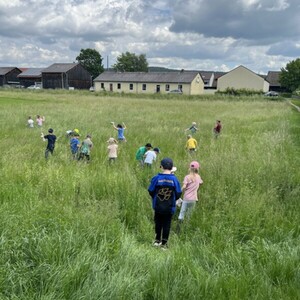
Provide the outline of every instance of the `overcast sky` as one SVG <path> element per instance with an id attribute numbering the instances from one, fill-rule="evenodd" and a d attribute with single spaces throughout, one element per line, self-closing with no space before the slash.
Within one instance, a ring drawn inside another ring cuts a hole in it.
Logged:
<path id="1" fill-rule="evenodd" d="M 0 66 L 33 67 L 45 67 L 57 62 L 73 62 L 82 48 L 93 48 L 100 52 L 105 67 L 113 65 L 118 55 L 127 51 L 137 54 L 145 54 L 150 66 L 158 66 L 178 69 L 216 71 L 228 71 L 242 64 L 256 73 L 266 73 L 270 70 L 279 70 L 288 62 L 300 57 L 300 0 L 116 0 L 0 0 Z"/>

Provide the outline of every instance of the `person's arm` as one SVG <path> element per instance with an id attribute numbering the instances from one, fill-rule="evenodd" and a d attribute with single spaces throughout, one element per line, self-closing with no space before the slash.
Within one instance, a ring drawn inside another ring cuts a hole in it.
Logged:
<path id="1" fill-rule="evenodd" d="M 182 190 L 180 186 L 180 184 L 177 178 L 176 177 L 175 186 L 175 200 L 179 199 L 180 198 L 182 194 Z"/>
<path id="2" fill-rule="evenodd" d="M 44 140 L 42 141 L 46 141 L 46 139 L 43 133 L 41 133 L 41 138 Z"/>
<path id="3" fill-rule="evenodd" d="M 126 129 L 127 128 L 124 122 L 123 123 L 123 128 Z"/>
<path id="4" fill-rule="evenodd" d="M 148 189 L 148 192 L 152 198 L 154 198 L 156 189 L 157 178 L 156 176 L 152 178 L 151 181 L 150 185 Z"/>
<path id="5" fill-rule="evenodd" d="M 118 130 L 118 128 L 116 127 L 114 122 L 111 122 L 112 125 L 115 130 Z"/>

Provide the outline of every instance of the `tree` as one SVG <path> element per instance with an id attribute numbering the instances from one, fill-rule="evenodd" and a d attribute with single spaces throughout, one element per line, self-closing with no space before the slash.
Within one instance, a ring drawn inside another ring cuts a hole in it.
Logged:
<path id="1" fill-rule="evenodd" d="M 103 63 L 102 62 L 103 60 L 99 52 L 94 49 L 86 48 L 88 49 L 81 49 L 80 53 L 76 58 L 76 60 L 82 64 L 85 68 L 91 74 L 93 79 L 95 78 L 104 71 Z"/>
<path id="2" fill-rule="evenodd" d="M 281 86 L 286 88 L 290 91 L 293 92 L 299 88 L 300 86 L 300 58 L 297 59 L 292 61 L 288 63 L 287 64 L 285 68 L 281 68 L 281 73 L 279 79 Z"/>
<path id="3" fill-rule="evenodd" d="M 137 55 L 134 53 L 126 52 L 117 57 L 117 63 L 113 65 L 113 67 L 116 71 L 131 72 L 147 72 L 148 70 L 148 63 L 145 54 Z"/>

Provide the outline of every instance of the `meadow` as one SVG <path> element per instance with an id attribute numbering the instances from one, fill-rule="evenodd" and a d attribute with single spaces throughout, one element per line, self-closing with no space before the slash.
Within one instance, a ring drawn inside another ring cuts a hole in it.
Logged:
<path id="1" fill-rule="evenodd" d="M 259 96 L 247 97 L 212 96 L 193 97 L 177 96 L 135 96 L 100 94 L 76 91 L 54 91 L 0 90 L 1 153 L 0 158 L 1 185 L 0 194 L 0 299 L 165 299 L 300 299 L 300 204 L 300 163 L 299 159 L 300 133 L 300 114 L 284 100 L 272 101 Z M 191 158 L 185 151 L 186 135 L 184 131 L 193 121 L 197 122 L 199 130 L 195 135 L 200 145 L 195 157 L 201 164 L 200 174 L 204 182 L 199 192 L 200 199 L 190 220 L 184 222 L 180 235 L 175 232 L 178 210 L 174 216 L 168 251 L 151 247 L 154 238 L 153 213 L 147 189 L 152 176 L 159 172 L 159 159 L 171 156 L 177 169 L 176 174 L 181 183 L 187 172 Z M 72 161 L 66 130 L 78 128 L 82 137 L 91 133 L 94 145 L 90 163 Z M 50 126 L 58 137 L 54 154 L 47 162 L 44 157 L 46 143 L 41 140 L 41 129 L 26 127 L 27 118 L 39 114 L 45 116 L 44 134 Z M 121 144 L 117 162 L 113 165 L 108 164 L 106 142 L 110 136 L 117 137 L 110 121 L 125 122 L 127 143 Z M 157 163 L 152 170 L 141 169 L 135 159 L 136 149 L 149 142 L 161 149 Z M 213 137 L 212 131 L 216 118 L 222 120 L 224 128 L 218 140 Z"/>

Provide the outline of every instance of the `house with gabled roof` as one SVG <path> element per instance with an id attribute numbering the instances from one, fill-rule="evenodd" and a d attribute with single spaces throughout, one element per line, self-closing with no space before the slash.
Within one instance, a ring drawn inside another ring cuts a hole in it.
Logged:
<path id="1" fill-rule="evenodd" d="M 228 88 L 239 89 L 245 89 L 249 90 L 265 92 L 269 91 L 269 83 L 266 79 L 241 65 L 225 74 L 219 77 L 217 83 L 217 91 L 224 91 Z"/>
<path id="2" fill-rule="evenodd" d="M 18 75 L 19 80 L 21 85 L 25 87 L 26 88 L 32 85 L 41 85 L 42 77 L 42 70 L 45 68 L 27 68 Z"/>
<path id="3" fill-rule="evenodd" d="M 21 70 L 19 68 L 15 67 L 0 67 L 0 86 L 9 85 L 14 85 L 19 84 L 19 80 L 17 76 L 21 73 Z"/>
<path id="4" fill-rule="evenodd" d="M 112 92 L 136 93 L 147 94 L 159 93 L 164 94 L 172 92 L 174 90 L 178 90 L 187 95 L 199 95 L 204 93 L 204 82 L 199 72 L 195 71 L 186 71 L 182 70 L 177 72 L 119 72 L 105 71 L 96 78 L 94 80 L 95 91 L 100 91 L 104 90 Z"/>
<path id="5" fill-rule="evenodd" d="M 79 63 L 55 63 L 50 66 L 42 70 L 42 85 L 44 89 L 85 89 L 89 89 L 92 85 L 92 77 L 90 73 Z"/>

